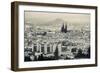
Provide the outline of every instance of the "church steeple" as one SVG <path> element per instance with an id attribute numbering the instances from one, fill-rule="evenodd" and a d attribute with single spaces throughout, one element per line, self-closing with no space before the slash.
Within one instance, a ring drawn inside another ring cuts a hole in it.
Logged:
<path id="1" fill-rule="evenodd" d="M 67 30 L 67 25 L 65 25 L 64 31 L 66 34 Z"/>
<path id="2" fill-rule="evenodd" d="M 61 32 L 64 32 L 64 22 L 61 28 Z"/>
<path id="3" fill-rule="evenodd" d="M 67 31 L 67 24 L 64 24 L 64 22 L 61 28 L 61 32 L 66 33 Z"/>

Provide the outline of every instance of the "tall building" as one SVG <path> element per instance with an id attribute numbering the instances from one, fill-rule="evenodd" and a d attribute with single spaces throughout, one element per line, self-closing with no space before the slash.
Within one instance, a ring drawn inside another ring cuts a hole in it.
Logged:
<path id="1" fill-rule="evenodd" d="M 66 33 L 67 31 L 67 25 L 63 23 L 61 28 L 61 32 Z"/>

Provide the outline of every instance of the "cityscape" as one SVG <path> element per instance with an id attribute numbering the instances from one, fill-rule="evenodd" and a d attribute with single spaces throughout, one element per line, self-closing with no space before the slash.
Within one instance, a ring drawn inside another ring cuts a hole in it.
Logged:
<path id="1" fill-rule="evenodd" d="M 40 24 L 40 21 L 36 21 L 37 23 L 36 25 L 35 22 L 33 19 L 37 17 L 35 16 L 28 17 L 31 16 L 27 14 L 33 14 L 29 12 L 26 12 L 25 18 L 24 33 L 24 60 L 25 62 L 34 61 L 43 61 L 62 60 L 66 60 L 83 59 L 89 59 L 90 57 L 90 26 L 88 22 L 89 22 L 89 18 L 85 21 L 84 19 L 84 25 L 82 24 L 76 23 L 79 25 L 74 24 L 74 20 L 73 18 L 72 21 L 73 23 L 70 23 L 70 19 L 68 22 L 68 19 L 64 20 L 64 18 L 55 18 L 50 21 L 46 22 L 42 24 Z M 83 17 L 81 15 L 88 17 L 90 16 L 88 15 L 84 15 L 82 14 L 78 15 L 76 14 L 77 18 L 79 16 L 81 17 L 76 19 L 79 19 Z M 45 15 L 41 13 L 40 16 L 44 15 L 45 18 L 43 19 L 47 18 L 48 21 L 49 14 L 48 13 L 48 17 Z M 57 13 L 51 13 L 53 16 L 53 14 L 58 15 Z M 63 17 L 63 15 L 61 15 L 58 17 Z M 69 14 L 69 16 L 70 16 L 73 14 Z M 28 20 L 32 20 L 32 22 L 30 21 Z M 80 20 L 79 22 L 81 23 Z M 34 14 L 34 12 L 32 13 Z M 66 15 L 68 16 L 68 14 Z M 70 18 L 72 17 L 69 17 Z M 84 18 L 85 20 L 85 17 Z"/>

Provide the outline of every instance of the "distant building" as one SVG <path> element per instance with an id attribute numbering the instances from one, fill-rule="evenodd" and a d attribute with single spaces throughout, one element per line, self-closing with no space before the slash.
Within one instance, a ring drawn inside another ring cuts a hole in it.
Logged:
<path id="1" fill-rule="evenodd" d="M 67 31 L 67 25 L 63 23 L 61 28 L 61 32 L 66 33 Z"/>
<path id="2" fill-rule="evenodd" d="M 57 56 L 57 59 L 59 56 L 59 59 L 66 59 L 66 57 L 71 59 L 74 58 L 75 54 L 79 53 L 78 52 L 78 49 L 82 49 L 83 51 L 83 53 L 87 54 L 86 46 L 90 45 L 89 44 L 88 41 L 86 44 L 87 39 L 85 40 L 83 39 L 81 35 L 83 35 L 83 33 L 77 32 L 78 33 L 80 33 L 76 35 L 76 32 L 77 31 L 74 31 L 68 32 L 67 26 L 68 25 L 63 23 L 61 28 L 61 32 L 46 30 L 45 30 L 38 28 L 38 29 L 33 31 L 33 28 L 31 24 L 27 24 L 25 27 L 24 42 L 24 50 L 25 48 L 24 53 L 26 58 L 27 56 L 31 57 L 32 60 L 36 59 L 34 58 L 38 59 L 38 58 L 43 56 L 44 57 L 48 57 L 48 58 L 52 57 Z M 87 38 L 88 35 L 86 33 L 85 37 L 86 36 L 85 38 Z"/>

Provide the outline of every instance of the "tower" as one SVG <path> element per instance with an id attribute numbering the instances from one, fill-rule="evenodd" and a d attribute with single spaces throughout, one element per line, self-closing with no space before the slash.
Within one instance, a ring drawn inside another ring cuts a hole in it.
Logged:
<path id="1" fill-rule="evenodd" d="M 64 22 L 61 28 L 61 32 L 66 33 L 67 31 L 67 25 L 65 25 Z"/>
<path id="2" fill-rule="evenodd" d="M 61 28 L 61 32 L 64 32 L 64 23 Z"/>
<path id="3" fill-rule="evenodd" d="M 65 25 L 64 31 L 66 34 L 67 30 L 67 25 Z"/>

